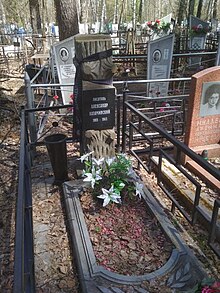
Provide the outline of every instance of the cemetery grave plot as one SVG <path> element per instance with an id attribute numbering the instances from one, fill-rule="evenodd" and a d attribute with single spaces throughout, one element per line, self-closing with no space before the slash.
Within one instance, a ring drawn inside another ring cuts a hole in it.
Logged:
<path id="1" fill-rule="evenodd" d="M 49 119 L 50 125 L 49 127 L 51 131 L 51 126 L 54 121 L 58 121 L 58 125 L 59 125 L 56 129 L 56 131 L 63 131 L 66 127 L 71 131 L 72 124 L 70 123 L 68 117 L 66 121 L 66 119 L 60 119 L 59 115 L 50 115 L 53 117 L 50 121 Z M 61 270 L 62 270 L 61 274 L 58 276 L 58 280 L 60 278 L 60 288 L 64 289 L 62 287 L 65 281 L 64 281 L 62 273 L 65 272 L 66 270 L 66 263 L 64 267 L 62 265 Z M 48 166 L 46 173 L 41 177 L 47 176 L 47 175 L 50 180 L 53 175 L 52 172 Z M 53 245 L 52 250 L 55 251 L 54 254 L 55 256 L 57 247 L 54 243 L 48 243 L 48 245 Z M 37 212 L 39 212 L 41 218 L 41 212 L 40 212 L 42 205 L 40 204 L 36 206 Z M 158 292 L 157 284 L 156 283 L 154 288 L 154 283 L 152 286 L 152 290 L 155 290 L 155 292 Z M 44 269 L 44 264 L 39 263 L 39 270 Z M 43 273 L 40 277 L 43 284 L 45 275 Z M 59 209 L 55 211 L 59 214 L 61 214 L 64 212 L 58 208 Z M 50 194 L 56 195 L 54 194 L 58 191 L 52 189 Z M 72 169 L 73 165 L 71 165 L 70 169 L 71 167 L 70 174 L 74 174 L 74 170 Z M 214 257 L 210 254 L 212 256 L 212 260 L 214 263 L 214 267 L 216 263 L 217 263 Z M 65 240 L 65 248 L 67 248 L 68 244 Z M 73 152 L 74 156 L 75 155 L 77 151 L 75 149 Z M 70 280 L 69 285 L 73 286 L 72 282 Z M 57 192 L 56 197 L 57 200 L 59 196 Z M 11 285 L 9 281 L 7 285 L 7 287 Z M 75 281 L 77 278 L 76 276 L 73 277 Z M 155 180 L 152 180 L 153 184 L 155 184 Z M 44 159 L 45 161 L 47 157 L 45 155 Z M 74 176 L 70 177 L 74 180 Z M 211 272 L 214 276 L 216 274 L 212 272 Z M 53 282 L 53 279 L 48 281 Z M 72 150 L 70 151 L 71 155 L 72 155 Z M 59 233 L 56 235 L 61 236 Z M 54 202 L 56 206 L 56 201 L 54 201 Z M 54 222 L 52 222 L 52 225 L 54 225 Z M 55 234 L 51 236 L 55 237 Z M 57 260 L 58 259 L 53 260 L 56 262 Z M 156 184 L 154 188 L 156 189 Z M 54 221 L 54 218 L 51 220 Z M 12 281 L 12 277 L 11 275 L 11 279 Z M 77 284 L 77 280 L 75 283 Z M 40 164 L 40 159 L 39 162 Z M 149 177 L 148 180 L 149 182 Z M 5 221 L 4 224 L 5 226 Z M 59 268 L 59 263 L 58 266 Z"/>
<path id="2" fill-rule="evenodd" d="M 48 162 L 47 167 L 41 178 L 45 178 L 48 183 L 48 180 L 52 179 L 53 174 L 51 170 L 50 164 L 47 157 L 45 147 L 44 149 L 45 156 L 42 156 L 39 152 L 39 165 L 42 164 L 42 159 L 45 163 Z M 36 208 L 36 212 L 40 217 L 43 216 L 42 212 L 42 202 L 43 204 L 42 192 L 44 192 L 44 188 L 43 190 L 39 190 L 36 194 L 36 202 L 35 200 Z M 58 283 L 61 288 L 65 281 L 65 279 L 62 272 L 57 274 L 58 278 L 58 282 L 54 279 L 50 279 L 45 285 L 51 286 L 53 288 L 58 288 L 58 293 L 60 288 L 56 287 Z M 59 251 L 59 247 L 53 244 L 55 242 L 48 242 L 48 246 L 52 248 L 49 249 L 56 252 L 52 255 L 57 257 L 53 258 L 53 262 L 54 268 L 59 267 L 60 263 L 59 263 L 57 248 Z M 59 123 L 59 130 L 65 130 L 70 129 L 71 131 L 72 124 L 67 121 L 63 118 Z M 73 149 L 69 148 L 68 152 L 70 156 L 75 156 L 75 155 L 79 156 L 77 149 Z M 210 251 L 206 248 L 209 254 L 212 259 L 212 265 L 209 267 L 213 268 L 216 266 L 216 262 L 215 258 Z M 155 179 L 151 178 L 147 174 L 147 181 L 149 185 L 150 180 L 154 187 L 155 190 L 159 189 L 156 187 Z M 38 275 L 39 284 L 44 284 L 45 278 L 45 274 Z M 149 286 L 158 293 L 158 283 L 153 283 L 151 282 Z M 54 201 L 56 189 L 51 188 L 50 193 L 51 195 L 50 200 Z M 39 270 L 45 270 L 45 265 L 39 261 Z M 51 126 L 51 122 L 53 122 L 54 118 L 58 119 L 58 116 L 50 116 L 49 127 Z M 63 211 L 58 209 L 57 210 L 57 216 L 62 215 Z M 61 268 L 63 272 L 66 270 L 66 265 L 64 262 Z M 70 169 L 69 174 L 73 174 L 73 170 L 71 171 L 73 164 L 69 164 Z M 51 226 L 52 228 L 55 222 L 51 222 Z M 65 246 L 63 241 L 62 246 L 64 250 Z M 65 283 L 71 286 L 72 282 Z M 197 230 L 192 233 L 197 234 Z M 55 233 L 52 238 L 56 238 Z M 73 280 L 76 280 L 77 277 L 75 276 Z M 37 204 L 37 196 L 39 201 Z M 187 227 L 189 230 L 193 228 Z M 49 218 L 48 220 L 50 221 L 53 220 Z M 75 178 L 71 176 L 72 180 Z M 44 221 L 47 221 L 46 217 Z M 68 246 L 68 242 L 64 242 L 67 244 Z M 45 271 L 46 274 L 49 271 Z M 58 233 L 57 236 L 61 234 Z M 42 289 L 45 287 L 43 285 Z M 213 272 L 211 273 L 216 275 Z M 54 289 L 54 293 L 56 290 Z M 55 200 L 54 203 L 55 205 Z"/>
<path id="3" fill-rule="evenodd" d="M 92 195 L 92 190 L 89 189 L 81 195 L 80 200 L 94 250 L 98 264 L 104 266 L 107 270 L 126 275 L 142 275 L 157 270 L 165 264 L 171 255 L 173 245 L 164 235 L 157 220 L 153 218 L 152 214 L 147 212 L 146 207 L 143 200 L 124 194 L 123 199 L 123 203 L 121 206 L 116 204 L 110 205 L 104 209 L 100 200 L 95 199 Z M 164 251 L 161 256 L 160 251 Z"/>

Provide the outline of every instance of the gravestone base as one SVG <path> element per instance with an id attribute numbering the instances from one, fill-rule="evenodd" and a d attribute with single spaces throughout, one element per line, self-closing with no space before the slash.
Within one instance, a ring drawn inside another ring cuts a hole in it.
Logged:
<path id="1" fill-rule="evenodd" d="M 93 151 L 93 156 L 98 159 L 102 158 L 113 157 L 115 156 L 115 142 L 116 134 L 114 130 L 115 129 L 108 129 L 104 130 L 87 130 L 85 133 L 86 144 L 89 150 L 89 151 Z"/>
<path id="2" fill-rule="evenodd" d="M 211 185 L 214 188 L 220 191 L 220 182 L 194 161 L 193 161 L 187 156 L 183 155 L 182 158 L 182 164 L 185 165 L 188 170 L 192 172 L 200 178 Z M 203 150 L 207 150 L 208 154 L 208 159 L 220 157 L 220 145 L 218 144 L 209 144 L 211 145 L 207 145 L 199 146 L 191 148 L 194 152 L 200 155 L 202 155 Z"/>
<path id="3" fill-rule="evenodd" d="M 209 144 L 211 145 L 206 145 L 194 147 L 191 149 L 198 154 L 202 154 L 203 150 L 207 150 L 208 152 L 208 157 L 209 159 L 212 158 L 220 157 L 220 144 Z"/>

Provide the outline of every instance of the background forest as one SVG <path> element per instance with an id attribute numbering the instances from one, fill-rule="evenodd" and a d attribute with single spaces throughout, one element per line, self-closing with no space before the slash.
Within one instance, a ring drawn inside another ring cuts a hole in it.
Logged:
<path id="1" fill-rule="evenodd" d="M 90 26 L 95 23 L 109 24 L 118 23 L 120 29 L 126 23 L 130 22 L 134 26 L 138 23 L 142 24 L 165 16 L 171 13 L 177 24 L 185 24 L 189 15 L 193 15 L 207 21 L 213 19 L 218 19 L 220 14 L 220 0 L 131 0 L 45 0 L 0 0 L 0 21 L 1 33 L 7 33 L 7 27 L 14 23 L 18 27 L 22 27 L 26 30 L 31 30 L 32 33 L 42 33 L 46 32 L 46 27 L 49 23 L 53 23 L 59 26 L 59 29 L 62 34 L 62 39 L 78 33 L 79 27 L 79 23 L 86 23 Z"/>

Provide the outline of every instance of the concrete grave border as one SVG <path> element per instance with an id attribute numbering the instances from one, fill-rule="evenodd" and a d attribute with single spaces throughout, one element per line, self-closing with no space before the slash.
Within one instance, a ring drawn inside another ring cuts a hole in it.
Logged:
<path id="1" fill-rule="evenodd" d="M 76 180 L 63 183 L 64 198 L 68 224 L 73 248 L 73 254 L 76 260 L 82 293 L 122 293 L 129 288 L 134 292 L 145 293 L 149 293 L 143 286 L 144 282 L 148 281 L 155 280 L 161 277 L 165 277 L 167 286 L 179 292 L 183 292 L 192 288 L 199 282 L 207 276 L 201 264 L 194 255 L 182 238 L 177 230 L 172 224 L 164 212 L 159 204 L 148 189 L 144 188 L 144 198 L 147 207 L 150 211 L 157 219 L 167 237 L 172 241 L 174 248 L 169 259 L 166 264 L 157 270 L 147 274 L 135 276 L 127 276 L 112 272 L 105 269 L 97 264 L 91 241 L 89 235 L 81 206 L 79 197 L 81 193 L 86 185 L 82 180 Z"/>

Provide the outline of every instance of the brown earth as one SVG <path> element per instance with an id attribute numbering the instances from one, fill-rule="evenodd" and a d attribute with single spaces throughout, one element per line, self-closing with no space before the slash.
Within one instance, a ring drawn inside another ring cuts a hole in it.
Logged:
<path id="1" fill-rule="evenodd" d="M 111 203 L 104 208 L 102 206 L 102 201 L 92 196 L 92 190 L 87 190 L 80 198 L 85 218 L 90 235 L 97 262 L 108 270 L 127 275 L 140 275 L 148 273 L 158 269 L 164 265 L 168 260 L 171 254 L 173 246 L 171 242 L 167 240 L 158 223 L 154 217 L 146 210 L 146 206 L 143 200 L 136 197 L 123 196 L 122 205 Z M 163 254 L 159 253 L 163 250 Z"/>

